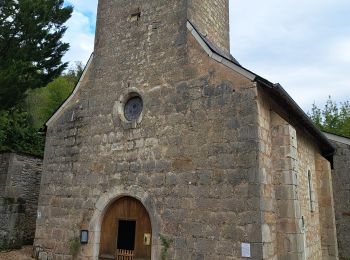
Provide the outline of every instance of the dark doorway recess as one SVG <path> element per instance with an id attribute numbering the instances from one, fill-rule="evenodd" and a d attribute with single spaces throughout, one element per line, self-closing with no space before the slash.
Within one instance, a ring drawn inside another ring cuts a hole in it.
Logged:
<path id="1" fill-rule="evenodd" d="M 136 225 L 136 221 L 132 220 L 119 220 L 118 223 L 118 231 L 117 248 L 119 249 L 130 250 L 134 250 L 135 248 L 135 237 Z"/>

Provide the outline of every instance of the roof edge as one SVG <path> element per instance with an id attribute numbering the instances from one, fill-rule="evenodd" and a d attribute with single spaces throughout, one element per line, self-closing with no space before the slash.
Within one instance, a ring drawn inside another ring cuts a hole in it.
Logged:
<path id="1" fill-rule="evenodd" d="M 212 58 L 218 62 L 232 69 L 238 73 L 251 80 L 254 81 L 256 77 L 256 74 L 255 74 L 230 60 L 225 57 L 211 48 L 209 44 L 205 41 L 199 33 L 191 23 L 189 20 L 186 25 L 188 30 L 190 31 L 192 35 L 197 41 L 208 55 L 208 56 Z"/>
<path id="2" fill-rule="evenodd" d="M 329 139 L 336 142 L 342 143 L 348 145 L 350 145 L 350 138 L 343 136 L 331 133 L 325 132 L 323 130 L 323 134 Z"/>
<path id="3" fill-rule="evenodd" d="M 81 83 L 85 76 L 87 71 L 91 64 L 93 59 L 93 52 L 84 68 L 83 72 L 77 84 L 70 95 L 62 104 L 56 111 L 47 121 L 44 126 L 46 128 L 61 114 L 64 109 L 70 102 L 73 98 L 79 89 L 81 85 Z"/>
<path id="4" fill-rule="evenodd" d="M 285 90 L 279 83 L 274 84 L 258 76 L 257 81 L 261 83 L 265 87 L 276 94 L 289 108 L 295 115 L 297 120 L 300 120 L 304 124 L 307 131 L 319 139 L 319 144 L 323 146 L 320 147 L 323 156 L 328 159 L 334 155 L 335 151 L 335 147 L 329 140 L 325 134 L 319 129 L 318 129 L 307 115 L 299 106 L 294 100 Z"/>
<path id="5" fill-rule="evenodd" d="M 281 101 L 289 105 L 289 110 L 295 114 L 296 118 L 302 121 L 306 126 L 308 132 L 312 135 L 319 139 L 318 144 L 322 146 L 320 147 L 322 154 L 325 158 L 329 160 L 334 155 L 335 151 L 335 147 L 321 131 L 315 126 L 311 120 L 307 115 L 284 89 L 280 84 L 275 84 L 265 79 L 236 63 L 228 59 L 218 52 L 212 48 L 191 23 L 190 21 L 187 21 L 187 28 L 203 49 L 211 58 L 251 80 L 261 83 L 262 86 L 267 88 L 280 98 Z"/>

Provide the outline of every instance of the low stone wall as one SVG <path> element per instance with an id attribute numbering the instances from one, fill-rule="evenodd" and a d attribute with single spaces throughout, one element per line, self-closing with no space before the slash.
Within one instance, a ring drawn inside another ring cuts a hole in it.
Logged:
<path id="1" fill-rule="evenodd" d="M 32 244 L 35 234 L 35 230 L 37 210 L 39 192 L 40 188 L 42 165 L 42 159 L 27 155 L 11 153 L 0 153 L 0 198 L 7 198 L 4 200 L 11 200 L 16 201 L 20 198 L 25 201 L 25 208 L 23 220 L 21 227 L 23 235 L 22 242 L 26 245 Z M 6 218 L 7 216 L 4 212 L 0 211 L 0 218 Z"/>
<path id="2" fill-rule="evenodd" d="M 25 213 L 25 202 L 23 199 L 1 198 L 0 199 L 0 250 L 12 249 L 16 249 L 20 248 L 23 244 L 24 231 Z"/>

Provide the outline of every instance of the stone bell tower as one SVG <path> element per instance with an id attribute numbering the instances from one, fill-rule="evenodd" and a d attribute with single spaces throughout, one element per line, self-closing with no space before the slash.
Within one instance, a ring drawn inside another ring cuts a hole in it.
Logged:
<path id="1" fill-rule="evenodd" d="M 188 0 L 188 19 L 197 29 L 200 33 L 208 39 L 207 40 L 224 53 L 228 54 L 230 50 L 229 31 L 229 0 Z"/>
<path id="2" fill-rule="evenodd" d="M 150 56 L 157 56 L 156 51 L 161 52 L 171 52 L 174 48 L 181 49 L 181 45 L 186 44 L 186 22 L 190 21 L 202 36 L 204 36 L 212 45 L 223 53 L 229 54 L 229 0 L 150 0 L 146 1 L 138 0 L 129 1 L 123 0 L 115 0 L 111 1 L 101 0 L 98 8 L 95 49 L 95 56 L 98 55 L 114 56 L 119 53 L 125 54 L 129 50 L 134 53 L 131 55 L 124 55 L 126 59 L 131 63 L 134 57 L 138 59 L 145 58 L 147 62 L 153 58 Z"/>

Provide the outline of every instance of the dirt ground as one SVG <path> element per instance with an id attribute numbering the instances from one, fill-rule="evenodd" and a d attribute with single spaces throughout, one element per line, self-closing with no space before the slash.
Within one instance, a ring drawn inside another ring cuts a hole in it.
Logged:
<path id="1" fill-rule="evenodd" d="M 0 252 L 0 260 L 30 260 L 35 259 L 31 257 L 32 251 L 32 246 L 26 246 L 19 250 L 12 251 L 6 252 Z"/>

